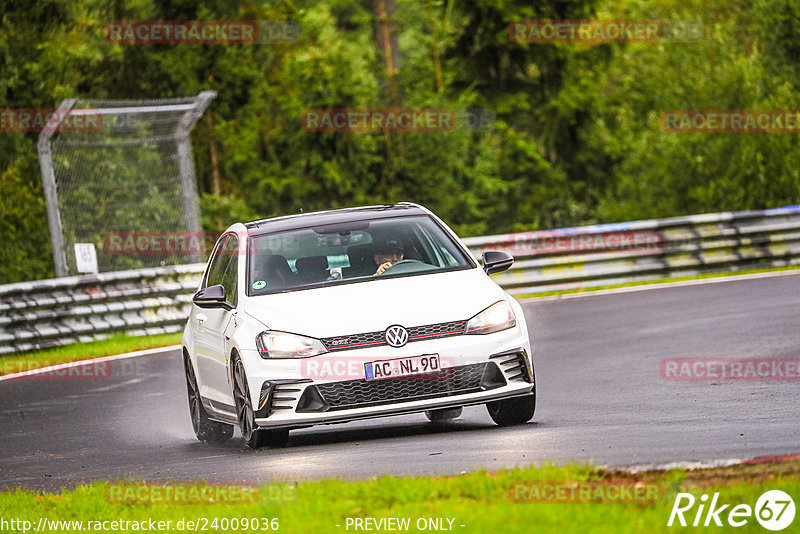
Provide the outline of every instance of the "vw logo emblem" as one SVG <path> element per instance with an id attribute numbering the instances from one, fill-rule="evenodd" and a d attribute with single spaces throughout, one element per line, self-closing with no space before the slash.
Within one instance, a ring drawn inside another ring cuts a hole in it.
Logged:
<path id="1" fill-rule="evenodd" d="M 385 336 L 386 342 L 393 347 L 403 347 L 408 341 L 408 333 L 406 329 L 399 325 L 393 325 L 386 329 Z"/>

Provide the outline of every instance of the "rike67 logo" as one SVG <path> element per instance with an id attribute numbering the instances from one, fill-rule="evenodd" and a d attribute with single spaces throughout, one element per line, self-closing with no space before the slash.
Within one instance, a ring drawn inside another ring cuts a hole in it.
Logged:
<path id="1" fill-rule="evenodd" d="M 679 525 L 684 527 L 689 525 L 688 521 L 692 521 L 691 526 L 715 526 L 722 527 L 725 523 L 732 527 L 741 527 L 747 524 L 754 516 L 756 520 L 763 528 L 773 531 L 782 531 L 792 524 L 796 511 L 795 504 L 790 495 L 780 490 L 768 490 L 758 498 L 754 508 L 747 504 L 739 504 L 735 505 L 719 503 L 719 493 L 714 493 L 710 501 L 708 494 L 703 494 L 698 500 L 692 493 L 678 493 L 668 520 L 667 526 L 673 526 L 676 520 Z"/>

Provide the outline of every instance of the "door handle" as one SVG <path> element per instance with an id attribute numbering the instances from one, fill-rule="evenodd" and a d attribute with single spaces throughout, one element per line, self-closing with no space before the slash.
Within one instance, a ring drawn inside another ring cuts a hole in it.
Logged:
<path id="1" fill-rule="evenodd" d="M 197 319 L 198 324 L 201 324 L 208 319 L 206 315 L 202 313 L 198 313 L 196 316 L 196 321 Z"/>

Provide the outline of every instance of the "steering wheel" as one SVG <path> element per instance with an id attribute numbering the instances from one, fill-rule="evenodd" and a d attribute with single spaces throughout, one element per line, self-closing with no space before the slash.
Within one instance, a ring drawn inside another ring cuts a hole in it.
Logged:
<path id="1" fill-rule="evenodd" d="M 393 263 L 391 267 L 387 268 L 382 274 L 384 274 L 398 266 L 405 265 L 420 264 L 424 264 L 424 262 L 414 259 L 404 259 L 397 262 Z"/>
<path id="2" fill-rule="evenodd" d="M 420 261 L 415 259 L 404 259 L 397 262 L 394 262 L 390 268 L 394 268 L 396 266 L 405 264 L 416 263 L 424 263 Z"/>

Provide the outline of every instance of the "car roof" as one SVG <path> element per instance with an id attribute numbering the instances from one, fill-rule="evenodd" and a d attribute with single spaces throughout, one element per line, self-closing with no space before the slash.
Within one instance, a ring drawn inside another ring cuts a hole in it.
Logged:
<path id="1" fill-rule="evenodd" d="M 325 225 L 339 223 L 344 223 L 363 220 L 373 220 L 394 217 L 403 215 L 407 216 L 414 215 L 428 215 L 428 211 L 416 204 L 405 202 L 388 205 L 382 205 L 348 208 L 309 213 L 304 213 L 254 221 L 244 224 L 250 235 L 257 235 Z"/>

